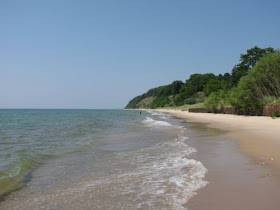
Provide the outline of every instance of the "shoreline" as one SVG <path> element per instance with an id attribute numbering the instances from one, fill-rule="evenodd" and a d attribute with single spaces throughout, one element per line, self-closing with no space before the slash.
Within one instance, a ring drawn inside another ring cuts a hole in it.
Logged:
<path id="1" fill-rule="evenodd" d="M 207 209 L 211 210 L 222 209 L 252 209 L 256 210 L 267 209 L 278 209 L 280 205 L 280 200 L 277 198 L 280 193 L 280 163 L 279 159 L 280 143 L 280 139 L 278 136 L 278 128 L 280 128 L 280 119 L 274 119 L 267 117 L 251 117 L 225 114 L 191 113 L 186 111 L 176 110 L 157 109 L 153 111 L 165 112 L 170 114 L 175 117 L 183 119 L 190 123 L 190 127 L 188 145 L 196 148 L 198 152 L 190 155 L 190 158 L 201 161 L 208 171 L 206 177 L 207 185 L 197 191 L 197 195 L 191 198 L 185 206 L 186 208 L 194 210 L 202 210 Z M 193 136 L 192 130 L 198 131 L 198 136 Z"/>
<path id="2" fill-rule="evenodd" d="M 271 117 L 257 116 L 246 116 L 226 114 L 200 113 L 191 113 L 187 111 L 176 110 L 172 109 L 156 109 L 153 111 L 165 112 L 170 114 L 176 117 L 185 119 L 189 122 L 202 123 L 206 124 L 207 127 L 220 129 L 228 132 L 226 135 L 231 138 L 238 140 L 241 151 L 248 155 L 253 157 L 261 161 L 261 164 L 270 166 L 279 170 L 280 168 L 280 118 L 276 119 L 272 119 Z"/>

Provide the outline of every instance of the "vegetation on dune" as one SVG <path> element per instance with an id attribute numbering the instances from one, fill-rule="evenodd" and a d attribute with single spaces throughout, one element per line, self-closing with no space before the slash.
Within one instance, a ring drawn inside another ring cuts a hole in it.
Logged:
<path id="1" fill-rule="evenodd" d="M 181 81 L 175 81 L 171 84 L 151 89 L 145 93 L 132 99 L 125 108 L 143 108 L 176 107 L 190 107 L 190 105 L 197 104 L 206 108 L 213 109 L 223 108 L 225 106 L 232 106 L 239 112 L 245 114 L 259 110 L 266 104 L 280 104 L 280 52 L 275 50 L 271 47 L 263 49 L 256 47 L 247 50 L 247 54 L 241 54 L 239 64 L 235 65 L 231 72 L 223 75 L 215 75 L 211 73 L 203 74 L 193 74 L 184 83 Z"/>
<path id="2" fill-rule="evenodd" d="M 261 58 L 260 59 L 252 70 L 248 74 L 241 78 L 236 88 L 233 88 L 231 92 L 230 103 L 235 109 L 240 111 L 247 114 L 250 110 L 254 110 L 261 109 L 263 105 L 268 104 L 266 100 L 274 98 L 275 102 L 279 101 L 280 95 L 280 55 L 278 50 L 277 52 L 271 53 Z"/>
<path id="3" fill-rule="evenodd" d="M 247 75 L 248 71 L 254 67 L 259 59 L 267 54 L 275 52 L 276 51 L 272 48 L 271 47 L 263 49 L 259 48 L 256 45 L 255 47 L 248 50 L 247 49 L 247 54 L 241 54 L 240 59 L 241 62 L 234 67 L 232 71 L 232 80 L 231 78 L 232 84 L 233 86 L 237 86 L 238 83 L 241 77 Z"/>

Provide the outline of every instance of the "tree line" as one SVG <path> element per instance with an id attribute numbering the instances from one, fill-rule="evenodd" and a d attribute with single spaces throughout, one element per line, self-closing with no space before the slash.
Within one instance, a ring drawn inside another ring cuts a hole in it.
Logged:
<path id="1" fill-rule="evenodd" d="M 125 108 L 150 108 L 152 109 L 161 107 L 180 106 L 187 104 L 203 103 L 204 107 L 212 109 L 221 108 L 225 106 L 232 106 L 239 112 L 243 114 L 247 114 L 251 111 L 261 109 L 263 105 L 271 103 L 280 103 L 280 52 L 270 47 L 262 49 L 256 46 L 248 50 L 246 54 L 240 54 L 240 63 L 234 66 L 230 73 L 215 75 L 213 73 L 201 74 L 193 74 L 184 82 L 178 80 L 168 85 L 150 89 L 145 93 L 132 99 Z"/>

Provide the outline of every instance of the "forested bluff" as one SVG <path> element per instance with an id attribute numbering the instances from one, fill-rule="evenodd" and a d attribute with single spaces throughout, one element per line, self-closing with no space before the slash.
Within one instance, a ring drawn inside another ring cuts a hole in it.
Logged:
<path id="1" fill-rule="evenodd" d="M 201 74 L 193 74 L 184 82 L 177 80 L 168 85 L 152 88 L 145 93 L 130 100 L 125 109 L 147 108 L 152 109 L 165 107 L 168 108 L 181 108 L 200 107 L 215 110 L 225 107 L 232 107 L 237 113 L 246 114 L 254 112 L 258 113 L 265 105 L 280 105 L 280 51 L 270 47 L 262 49 L 256 46 L 254 48 L 248 49 L 246 54 L 240 54 L 240 63 L 235 65 L 230 73 L 215 75 L 213 73 Z M 272 114 L 279 117 L 279 109 Z"/>

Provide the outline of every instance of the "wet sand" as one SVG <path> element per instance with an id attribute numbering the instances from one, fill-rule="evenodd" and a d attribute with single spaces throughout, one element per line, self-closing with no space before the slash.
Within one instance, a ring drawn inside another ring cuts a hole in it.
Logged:
<path id="1" fill-rule="evenodd" d="M 231 209 L 279 209 L 280 203 L 280 162 L 279 158 L 280 152 L 280 136 L 278 133 L 280 126 L 280 119 L 272 119 L 268 117 L 251 117 L 217 114 L 205 114 L 184 112 L 176 110 L 156 110 L 163 112 L 168 112 L 174 116 L 185 119 L 189 122 L 193 123 L 192 128 L 201 130 L 201 136 L 195 137 L 190 132 L 190 137 L 188 141 L 189 146 L 194 147 L 199 151 L 191 156 L 191 157 L 202 162 L 208 170 L 206 178 L 209 184 L 198 191 L 198 195 L 194 196 L 187 204 L 188 209 L 202 210 Z M 217 136 L 213 142 L 213 136 L 209 138 L 209 132 Z M 203 135 L 206 129 L 208 134 Z"/>

